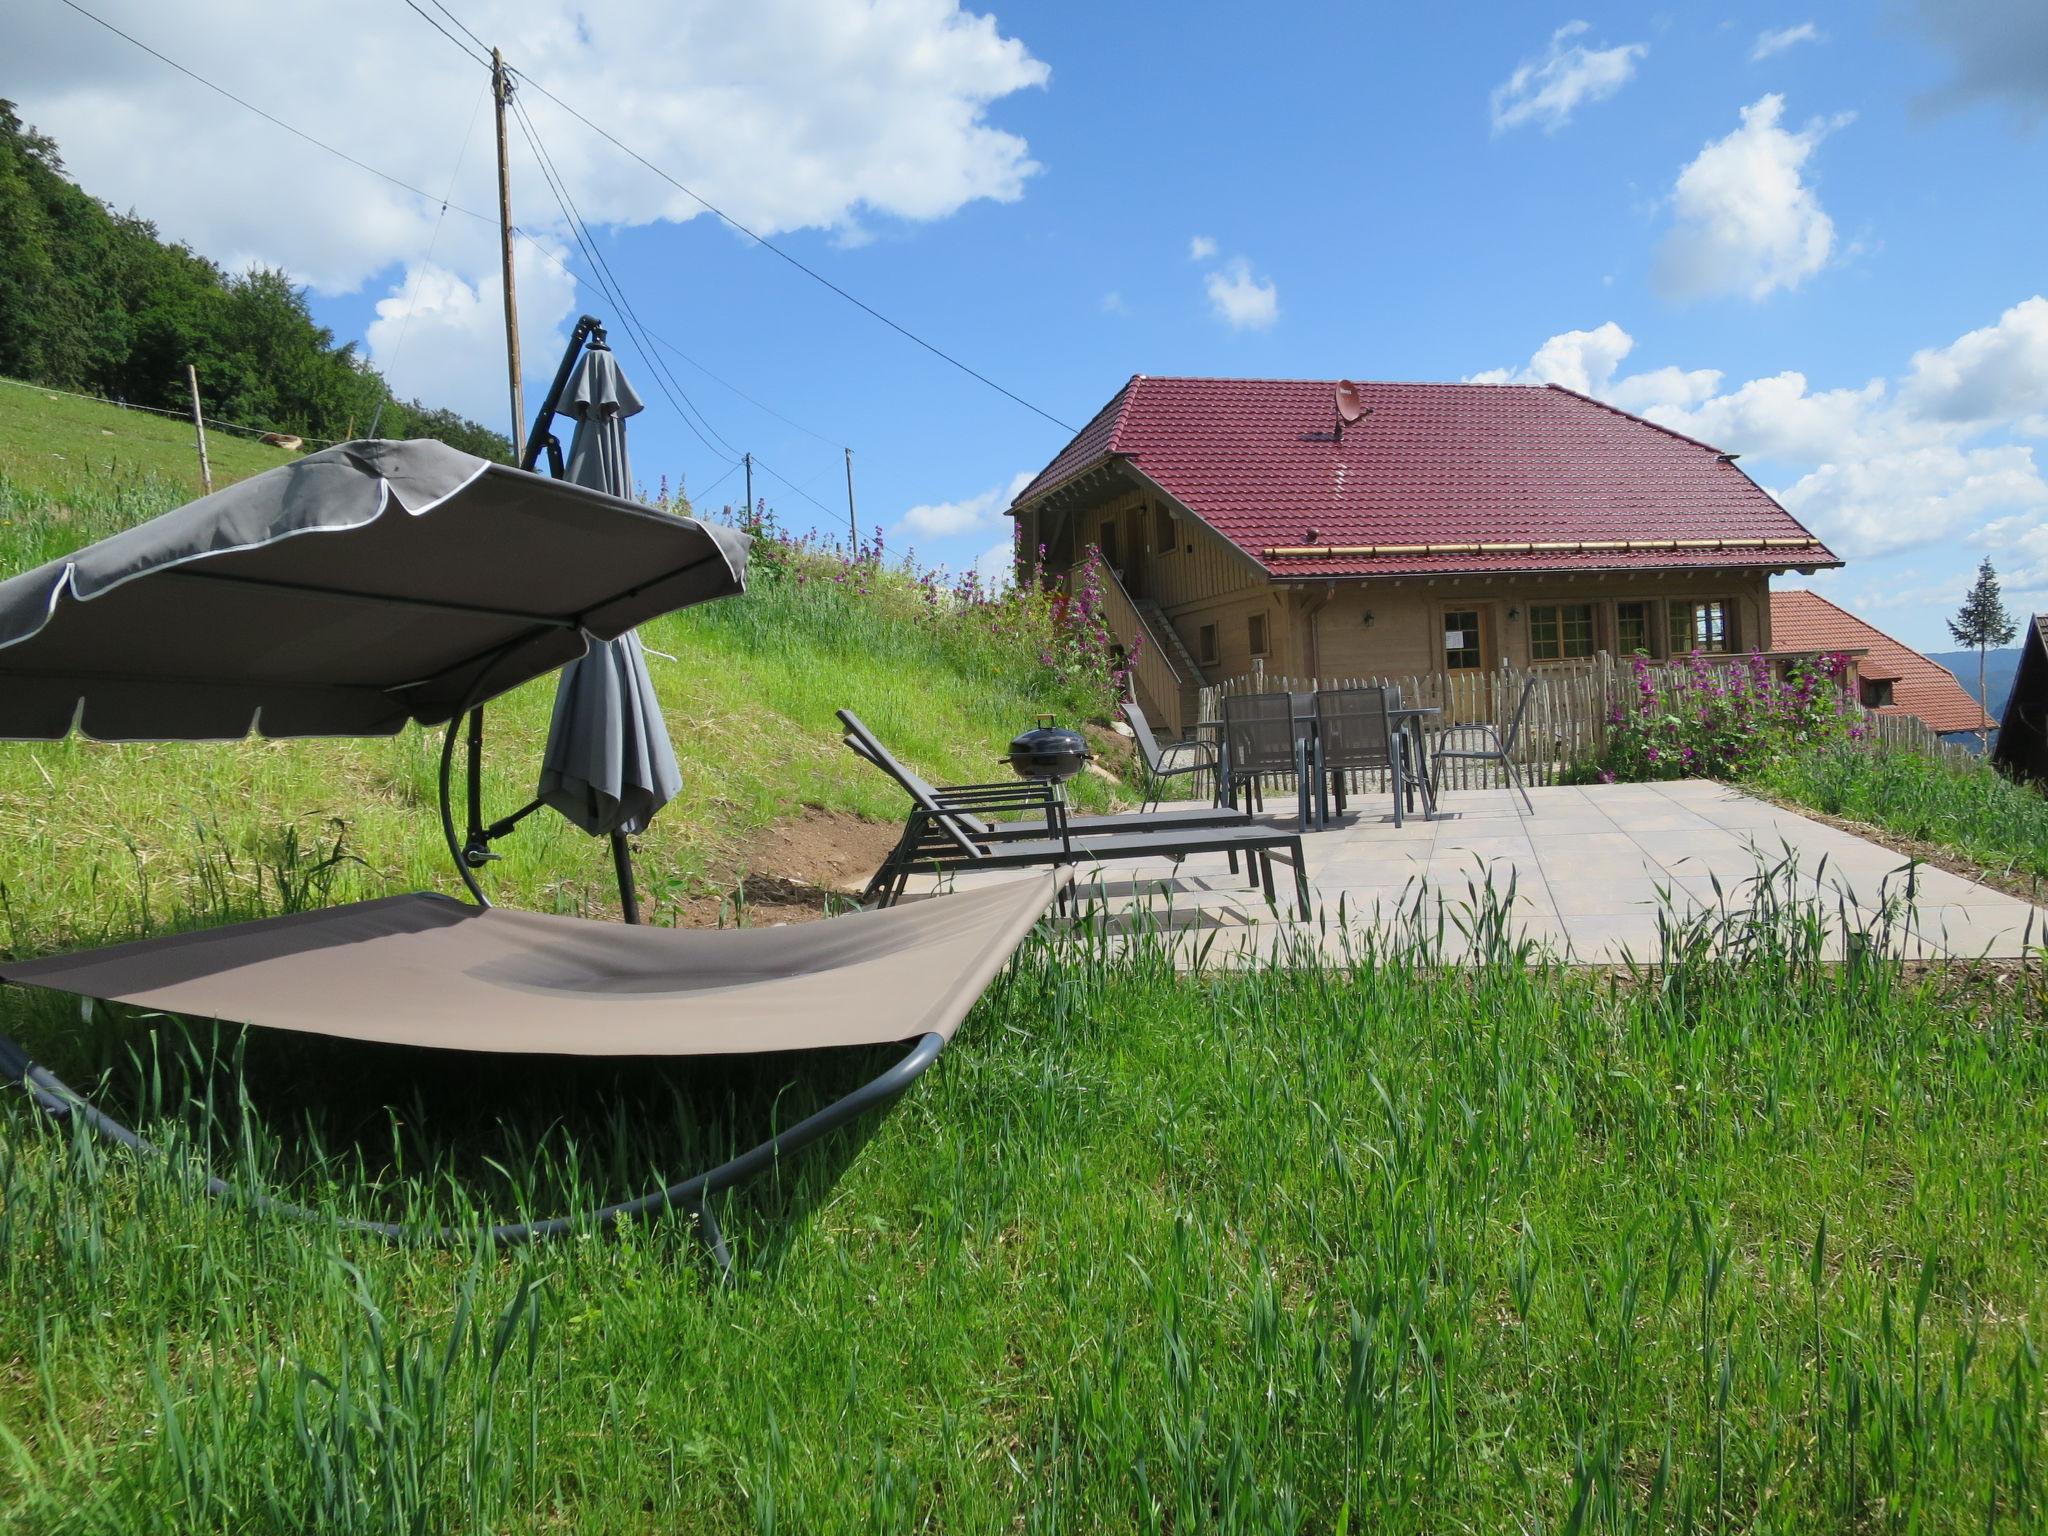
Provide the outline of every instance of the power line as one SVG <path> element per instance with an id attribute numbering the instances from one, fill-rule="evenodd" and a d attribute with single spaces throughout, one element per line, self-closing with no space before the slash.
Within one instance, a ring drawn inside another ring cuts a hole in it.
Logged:
<path id="1" fill-rule="evenodd" d="M 620 313 L 629 339 L 646 362 L 655 382 L 684 423 L 714 457 L 724 458 L 670 390 L 667 382 L 641 342 L 629 317 L 628 309 L 608 281 L 608 270 L 593 256 L 580 220 L 574 216 L 564 190 L 557 182 L 554 171 L 524 114 L 518 110 L 515 98 L 515 117 L 570 228 L 571 234 L 593 268 L 593 277 L 600 290 Z"/>
<path id="2" fill-rule="evenodd" d="M 515 96 L 513 106 L 524 134 L 536 155 L 581 248 L 602 272 L 609 285 L 605 291 L 613 298 L 629 331 L 659 381 L 663 374 L 704 429 L 714 437 L 735 457 L 742 452 L 721 435 L 671 373 L 652 355 L 643 339 L 647 331 L 627 296 L 623 282 L 612 269 L 596 237 L 582 217 L 563 178 L 523 105 Z"/>
<path id="3" fill-rule="evenodd" d="M 781 482 L 796 494 L 803 497 L 835 520 L 840 516 L 838 509 L 829 507 L 784 475 L 765 463 L 756 453 L 753 457 L 753 464 Z"/>
<path id="4" fill-rule="evenodd" d="M 474 62 L 482 65 L 487 68 L 491 67 L 488 48 L 483 49 L 484 56 L 480 58 L 451 33 L 436 19 L 413 0 L 404 0 L 405 4 L 437 31 Z M 484 46 L 479 42 L 479 49 Z M 451 14 L 450 19 L 455 20 Z"/>
<path id="5" fill-rule="evenodd" d="M 426 190 L 362 160 L 300 128 L 190 68 L 86 8 L 75 0 L 62 0 L 68 8 L 199 85 L 304 142 L 353 167 L 442 210 L 451 210 L 496 228 L 497 217 L 465 206 L 445 197 L 437 198 Z M 713 373 L 663 337 L 649 330 L 647 336 L 765 413 L 836 447 L 843 446 L 786 416 Z M 515 226 L 514 233 L 555 269 L 575 281 L 578 277 L 549 248 L 526 230 Z M 432 2 L 472 39 L 475 35 L 437 0 Z M 245 427 L 235 423 L 221 422 L 222 427 L 259 433 L 267 429 Z M 468 50 L 451 36 L 448 40 L 468 57 Z M 832 515 L 838 515 L 812 498 L 806 497 Z M 126 408 L 150 410 L 155 408 L 131 406 Z M 163 414 L 183 416 L 182 412 L 168 412 Z M 305 438 L 308 442 L 328 440 Z M 91 400 L 99 397 L 80 396 Z"/>
<path id="6" fill-rule="evenodd" d="M 70 9 L 210 90 L 244 108 L 305 142 L 430 203 L 437 201 L 432 194 L 361 160 L 270 113 L 192 70 L 78 4 L 76 0 L 61 0 Z M 486 215 L 451 204 L 459 212 L 491 222 Z"/>
<path id="7" fill-rule="evenodd" d="M 875 308 L 718 207 L 577 110 L 522 69 L 514 67 L 512 72 L 564 111 L 733 228 L 894 331 L 993 390 L 1072 434 L 1078 429 L 1001 384 Z"/>
<path id="8" fill-rule="evenodd" d="M 483 54 L 489 55 L 492 49 L 440 0 L 430 0 L 435 6 L 448 20 L 468 37 Z"/>

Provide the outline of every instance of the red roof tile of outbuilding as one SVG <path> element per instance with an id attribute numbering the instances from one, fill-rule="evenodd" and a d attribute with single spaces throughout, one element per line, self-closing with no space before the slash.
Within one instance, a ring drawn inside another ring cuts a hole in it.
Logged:
<path id="1" fill-rule="evenodd" d="M 1893 701 L 1876 712 L 1914 715 L 1935 732 L 1975 731 L 1997 727 L 1957 678 L 1944 668 L 1813 591 L 1786 588 L 1771 592 L 1772 645 L 1775 650 L 1862 650 L 1866 653 L 1856 664 L 1861 677 L 1893 683 Z"/>
<path id="2" fill-rule="evenodd" d="M 1815 567 L 1841 563 L 1725 455 L 1702 443 L 1558 386 L 1366 382 L 1356 386 L 1369 415 L 1336 433 L 1335 381 L 1179 378 L 1134 377 L 1015 499 L 1020 508 L 1096 465 L 1122 459 L 1279 578 L 1361 576 L 1419 572 L 1684 566 Z M 1673 547 L 1682 541 L 1726 541 L 1726 547 Z"/>

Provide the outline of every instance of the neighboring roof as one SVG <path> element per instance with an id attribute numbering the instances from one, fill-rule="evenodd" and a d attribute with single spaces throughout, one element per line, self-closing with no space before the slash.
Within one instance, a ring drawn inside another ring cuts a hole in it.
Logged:
<path id="1" fill-rule="evenodd" d="M 433 441 L 345 443 L 270 470 L 0 583 L 0 739 L 59 740 L 74 730 L 105 741 L 394 734 L 410 720 L 430 726 L 584 654 L 591 638 L 610 639 L 663 612 L 742 591 L 750 541 L 743 534 L 474 457 Z"/>
<path id="2" fill-rule="evenodd" d="M 1558 386 L 1366 382 L 1356 386 L 1366 417 L 1336 433 L 1335 381 L 1174 378 L 1134 377 L 1012 502 L 1018 509 L 1107 464 L 1126 463 L 1279 578 L 1302 578 L 1454 571 L 1742 566 L 1781 569 L 1839 565 L 1835 556 L 1723 454 L 1709 446 Z"/>
<path id="3" fill-rule="evenodd" d="M 2021 655 L 1991 754 L 1993 761 L 2020 777 L 2048 783 L 2048 615 L 2036 615 L 2023 631 Z"/>
<path id="4" fill-rule="evenodd" d="M 1961 683 L 1946 669 L 1811 590 L 1789 589 L 1771 591 L 1771 633 L 1773 650 L 1864 651 L 1856 666 L 1860 677 L 1893 682 L 1893 703 L 1876 712 L 1913 715 L 1936 732 L 1978 731 L 1997 725 Z"/>

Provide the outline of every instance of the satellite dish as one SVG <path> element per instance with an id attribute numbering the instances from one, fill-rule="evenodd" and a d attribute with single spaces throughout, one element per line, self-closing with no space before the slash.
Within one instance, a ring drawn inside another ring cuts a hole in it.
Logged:
<path id="1" fill-rule="evenodd" d="M 1348 380 L 1340 380 L 1335 387 L 1335 399 L 1337 414 L 1340 422 L 1345 425 L 1354 424 L 1367 413 L 1362 402 L 1358 385 Z"/>

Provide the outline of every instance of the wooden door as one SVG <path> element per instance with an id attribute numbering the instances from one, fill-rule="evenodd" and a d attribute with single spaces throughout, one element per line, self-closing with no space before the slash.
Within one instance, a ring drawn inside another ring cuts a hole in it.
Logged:
<path id="1" fill-rule="evenodd" d="M 1490 676 L 1497 662 L 1490 608 L 1481 603 L 1466 607 L 1446 603 L 1442 609 L 1438 638 L 1441 646 L 1440 661 L 1446 680 L 1447 695 L 1443 702 L 1445 723 L 1490 720 L 1491 716 Z"/>

